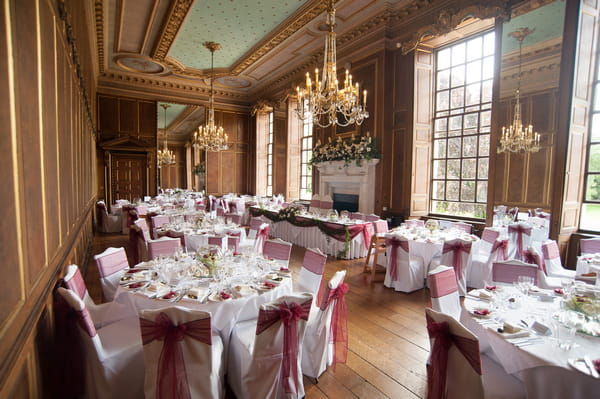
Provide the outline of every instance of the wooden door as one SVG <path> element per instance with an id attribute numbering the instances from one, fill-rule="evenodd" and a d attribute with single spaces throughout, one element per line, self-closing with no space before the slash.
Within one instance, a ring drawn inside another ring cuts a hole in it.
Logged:
<path id="1" fill-rule="evenodd" d="M 146 154 L 112 154 L 111 160 L 112 180 L 111 191 L 113 201 L 117 199 L 126 199 L 130 201 L 143 198 L 147 191 L 146 186 Z"/>

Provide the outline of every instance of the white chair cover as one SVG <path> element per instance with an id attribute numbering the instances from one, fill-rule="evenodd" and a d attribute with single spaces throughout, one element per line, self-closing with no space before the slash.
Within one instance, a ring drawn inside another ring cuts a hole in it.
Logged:
<path id="1" fill-rule="evenodd" d="M 169 216 L 165 215 L 156 215 L 158 216 L 153 216 L 151 219 L 152 231 L 152 238 L 156 239 L 158 236 L 156 230 L 157 229 L 165 224 L 168 224 L 170 221 Z"/>
<path id="2" fill-rule="evenodd" d="M 255 398 L 268 398 L 279 399 L 300 398 L 304 396 L 301 362 L 304 333 L 312 301 L 312 295 L 308 293 L 301 293 L 294 295 L 286 296 L 275 301 L 261 306 L 257 319 L 237 323 L 232 332 L 229 344 L 228 371 L 227 376 L 230 387 L 238 399 Z M 298 348 L 297 353 L 293 348 Z"/>
<path id="3" fill-rule="evenodd" d="M 523 253 L 531 244 L 532 231 L 532 227 L 530 224 L 523 222 L 518 222 L 520 223 L 515 223 L 508 226 L 509 245 L 509 249 L 508 254 L 509 259 L 516 259 L 523 260 Z"/>
<path id="4" fill-rule="evenodd" d="M 100 277 L 100 281 L 103 291 L 105 301 L 111 301 L 114 299 L 114 295 L 119 285 L 121 277 L 125 274 L 125 270 L 129 268 L 129 264 L 125 250 L 123 247 L 119 248 L 108 247 L 104 252 L 94 256 Z"/>
<path id="5" fill-rule="evenodd" d="M 268 240 L 269 236 L 269 231 L 270 227 L 268 223 L 263 223 L 259 228 L 256 237 L 254 241 L 254 248 L 253 246 L 254 252 L 255 252 L 259 254 L 263 254 L 263 250 L 265 242 Z"/>
<path id="6" fill-rule="evenodd" d="M 263 248 L 263 256 L 274 260 L 281 266 L 279 268 L 288 269 L 290 256 L 291 256 L 292 244 L 283 240 L 279 239 L 271 239 L 265 241 Z"/>
<path id="7" fill-rule="evenodd" d="M 160 256 L 171 256 L 181 248 L 181 242 L 179 238 L 173 238 L 164 236 L 158 239 L 148 242 L 148 253 L 150 260 Z"/>
<path id="8" fill-rule="evenodd" d="M 149 241 L 152 239 L 148 225 L 145 219 L 138 219 L 133 223 L 137 226 L 142 230 L 144 236 L 144 240 Z"/>
<path id="9" fill-rule="evenodd" d="M 75 291 L 59 287 L 58 292 L 76 314 L 79 322 L 77 327 L 83 346 L 85 385 L 85 398 L 103 398 L 110 399 L 119 397 L 138 398 L 143 396 L 143 384 L 144 362 L 138 324 L 135 319 L 127 319 L 96 329 L 92 318 L 85 304 Z"/>
<path id="10" fill-rule="evenodd" d="M 318 194 L 314 194 L 311 199 L 310 204 L 309 211 L 312 213 L 320 213 L 321 207 L 321 203 L 320 198 Z"/>
<path id="11" fill-rule="evenodd" d="M 421 260 L 410 256 L 410 242 L 404 237 L 400 236 L 386 237 L 386 254 L 388 261 L 384 282 L 384 286 L 393 288 L 397 291 L 406 292 L 411 292 L 423 288 L 426 273 L 424 264 Z"/>
<path id="12" fill-rule="evenodd" d="M 99 232 L 109 233 L 113 233 L 120 232 L 122 228 L 122 220 L 120 215 L 109 214 L 106 205 L 104 201 L 98 201 L 96 205 L 97 213 L 97 224 Z"/>
<path id="13" fill-rule="evenodd" d="M 248 240 L 255 240 L 259 229 L 261 225 L 265 223 L 264 219 L 260 217 L 253 217 L 250 222 L 250 226 L 247 237 Z"/>
<path id="14" fill-rule="evenodd" d="M 471 234 L 473 225 L 463 222 L 454 222 L 453 224 L 452 222 L 452 227 L 463 231 L 468 234 Z"/>
<path id="15" fill-rule="evenodd" d="M 472 242 L 456 238 L 445 242 L 443 246 L 442 254 L 440 263 L 444 265 L 451 266 L 455 269 L 455 273 L 457 278 L 457 283 L 459 291 L 459 295 L 462 296 L 466 295 L 466 281 L 471 259 L 471 250 Z"/>
<path id="16" fill-rule="evenodd" d="M 491 261 L 496 260 L 496 256 L 492 257 L 492 249 L 496 240 L 500 236 L 500 231 L 487 227 L 486 227 L 482 235 L 482 239 L 478 246 L 478 251 L 472 254 L 470 265 L 467 270 L 467 284 L 469 287 L 480 288 L 484 288 L 484 281 L 491 281 Z"/>
<path id="17" fill-rule="evenodd" d="M 342 270 L 335 273 L 329 282 L 322 302 L 319 307 L 311 311 L 307 324 L 302 353 L 302 371 L 304 375 L 317 379 L 334 361 L 345 362 L 346 358 L 347 345 L 346 308 L 344 296 L 348 289 L 348 285 L 343 283 L 347 270 Z"/>
<path id="18" fill-rule="evenodd" d="M 224 396 L 224 380 L 223 343 L 218 333 L 212 330 L 210 313 L 176 306 L 174 307 L 152 310 L 142 310 L 139 315 L 145 362 L 145 374 L 144 391 L 146 399 L 163 398 L 219 398 Z"/>
<path id="19" fill-rule="evenodd" d="M 507 261 L 495 262 L 493 263 L 492 272 L 492 277 L 493 281 L 507 284 L 511 284 L 517 281 L 519 276 L 528 276 L 534 278 L 534 284 L 538 284 L 538 265 L 523 262 L 520 260 L 512 259 Z"/>
<path id="20" fill-rule="evenodd" d="M 575 278 L 575 270 L 569 270 L 564 268 L 561 261 L 559 250 L 558 246 L 556 241 L 552 240 L 547 240 L 542 245 L 543 260 L 545 265 L 545 271 L 548 277 L 567 278 Z"/>
<path id="21" fill-rule="evenodd" d="M 461 310 L 460 300 L 455 272 L 453 268 L 447 266 L 441 265 L 428 273 L 428 285 L 433 309 L 439 312 L 447 314 L 453 317 L 457 320 L 460 320 Z"/>
<path id="22" fill-rule="evenodd" d="M 327 259 L 327 255 L 323 253 L 317 248 L 307 248 L 305 252 L 300 272 L 296 281 L 296 289 L 299 291 L 306 291 L 311 293 L 316 299 L 316 303 L 320 303 L 320 297 L 319 293 L 321 288 L 322 278 L 323 273 Z"/>

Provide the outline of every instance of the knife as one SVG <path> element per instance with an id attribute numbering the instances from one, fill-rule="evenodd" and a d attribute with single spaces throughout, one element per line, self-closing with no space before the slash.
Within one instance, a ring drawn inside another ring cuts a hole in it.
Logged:
<path id="1" fill-rule="evenodd" d="M 589 356 L 585 355 L 583 358 L 584 361 L 586 365 L 590 371 L 591 375 L 595 378 L 600 378 L 600 376 L 595 367 Z"/>

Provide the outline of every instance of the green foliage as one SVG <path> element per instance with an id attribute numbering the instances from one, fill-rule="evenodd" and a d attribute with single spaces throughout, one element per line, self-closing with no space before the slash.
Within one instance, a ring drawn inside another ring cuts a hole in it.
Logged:
<path id="1" fill-rule="evenodd" d="M 353 135 L 349 138 L 343 139 L 339 137 L 334 141 L 330 138 L 328 143 L 325 144 L 317 143 L 313 150 L 311 164 L 329 161 L 344 161 L 347 166 L 350 162 L 355 161 L 358 166 L 361 166 L 363 160 L 367 160 L 380 158 L 380 153 L 373 138 L 368 133 L 367 136 L 357 137 Z"/>

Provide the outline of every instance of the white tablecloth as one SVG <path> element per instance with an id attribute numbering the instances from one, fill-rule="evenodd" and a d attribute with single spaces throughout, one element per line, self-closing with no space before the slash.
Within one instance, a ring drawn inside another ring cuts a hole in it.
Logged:
<path id="1" fill-rule="evenodd" d="M 460 321 L 480 339 L 480 350 L 489 352 L 495 357 L 508 373 L 512 374 L 524 382 L 528 392 L 528 398 L 552 399 L 574 398 L 584 399 L 600 397 L 600 379 L 596 379 L 574 369 L 567 361 L 572 358 L 579 358 L 587 355 L 592 359 L 600 359 L 600 338 L 577 333 L 575 337 L 576 347 L 567 351 L 559 348 L 555 339 L 549 336 L 543 336 L 531 344 L 519 347 L 509 341 L 503 336 L 495 331 L 500 324 L 490 323 L 490 319 L 483 319 L 472 316 L 468 311 L 477 308 L 489 308 L 490 303 L 466 296 L 464 304 L 464 308 Z M 556 323 L 552 321 L 553 313 L 559 311 L 559 297 L 552 302 L 543 302 L 533 296 L 518 300 L 519 307 L 515 309 L 504 308 L 493 311 L 491 320 L 506 321 L 516 325 L 522 320 L 526 320 L 531 327 L 534 320 L 551 326 Z M 516 296 L 516 290 L 508 286 L 502 286 L 506 297 Z"/>

